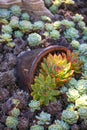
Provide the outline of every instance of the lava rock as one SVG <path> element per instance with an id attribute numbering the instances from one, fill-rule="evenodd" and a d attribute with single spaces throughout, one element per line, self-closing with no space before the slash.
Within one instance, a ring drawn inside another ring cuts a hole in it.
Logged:
<path id="1" fill-rule="evenodd" d="M 9 95 L 9 91 L 8 90 L 4 88 L 0 88 L 0 102 L 1 102 L 5 101 L 8 97 Z"/>
<path id="2" fill-rule="evenodd" d="M 10 70 L 10 72 L 8 69 L 8 71 L 0 73 L 0 87 L 7 86 L 9 86 L 10 84 L 10 86 L 15 83 L 15 81 L 14 70 Z"/>

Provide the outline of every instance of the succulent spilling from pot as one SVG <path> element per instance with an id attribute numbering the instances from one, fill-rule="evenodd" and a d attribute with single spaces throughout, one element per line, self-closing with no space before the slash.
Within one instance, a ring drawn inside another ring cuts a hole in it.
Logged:
<path id="1" fill-rule="evenodd" d="M 30 85 L 32 92 L 28 93 L 22 90 L 17 89 L 15 92 L 14 87 L 10 94 L 10 98 L 2 95 L 4 97 L 4 101 L 0 96 L 1 103 L 0 110 L 0 114 L 2 118 L 0 118 L 0 124 L 1 130 L 60 130 L 87 130 L 87 27 L 84 21 L 84 17 L 80 14 L 71 15 L 70 19 L 53 20 L 46 16 L 42 16 L 40 20 L 34 21 L 31 16 L 25 12 L 23 12 L 19 6 L 15 5 L 8 9 L 0 9 L 0 49 L 0 54 L 3 53 L 3 62 L 6 53 L 12 53 L 15 57 L 20 59 L 20 55 L 23 56 L 29 50 L 33 57 L 32 51 L 37 48 L 43 48 L 41 49 L 47 48 L 47 45 L 53 45 L 57 44 L 60 49 L 60 44 L 64 38 L 64 40 L 68 46 L 68 50 L 65 45 L 66 44 L 62 44 L 67 50 L 67 54 L 62 51 L 58 52 L 54 50 L 54 52 L 47 55 L 41 59 L 40 63 L 37 68 L 34 78 L 34 82 Z M 55 14 L 58 6 L 64 2 L 57 3 L 60 1 L 45 0 L 46 6 Z M 5 88 L 3 89 L 1 88 L 2 91 L 7 93 L 6 88 L 6 84 L 3 83 Z M 68 0 L 64 3 L 67 4 Z M 25 52 L 21 54 L 22 51 L 25 51 Z M 72 0 L 71 3 L 74 4 Z M 15 67 L 16 63 L 15 64 L 13 67 Z M 5 70 L 3 69 L 2 73 Z"/>

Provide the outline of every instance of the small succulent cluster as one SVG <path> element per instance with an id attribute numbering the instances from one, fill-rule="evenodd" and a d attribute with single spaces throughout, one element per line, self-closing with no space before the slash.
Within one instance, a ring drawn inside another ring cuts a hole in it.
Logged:
<path id="1" fill-rule="evenodd" d="M 82 15 L 77 14 L 70 20 L 64 19 L 64 20 L 52 22 L 50 18 L 46 16 L 41 16 L 41 20 L 33 22 L 32 24 L 31 19 L 28 13 L 22 13 L 20 6 L 14 5 L 9 10 L 5 9 L 0 9 L 0 25 L 2 25 L 1 30 L 0 39 L 0 43 L 5 44 L 10 47 L 15 48 L 14 38 L 22 38 L 23 40 L 27 39 L 28 46 L 30 47 L 39 46 L 42 42 L 44 36 L 53 39 L 52 41 L 56 40 L 60 40 L 62 34 L 66 39 L 76 50 L 76 52 L 68 52 L 67 55 L 63 53 L 51 55 L 51 54 L 44 58 L 40 66 L 40 70 L 39 74 L 35 78 L 35 83 L 31 85 L 32 89 L 30 100 L 28 95 L 24 91 L 20 91 L 13 93 L 13 97 L 7 101 L 5 105 L 9 107 L 4 108 L 3 113 L 5 109 L 6 122 L 4 123 L 6 128 L 14 130 L 15 129 L 23 130 L 27 129 L 34 130 L 46 130 L 44 129 L 53 130 L 69 130 L 74 128 L 72 127 L 78 125 L 81 121 L 80 127 L 83 123 L 87 127 L 87 85 L 86 87 L 87 81 L 87 46 L 86 42 L 87 38 L 87 28 Z M 67 0 L 63 1 L 59 0 L 45 0 L 47 7 L 55 14 L 62 3 L 70 4 L 74 2 L 71 0 Z M 76 80 L 75 78 L 76 74 L 81 74 L 80 79 Z M 83 40 L 83 44 L 80 45 L 81 40 Z M 61 31 L 63 27 L 64 27 L 64 31 Z M 31 100 L 32 96 L 34 98 Z M 80 34 L 79 29 L 81 32 Z M 0 107 L 1 110 L 1 104 Z M 41 36 L 42 33 L 42 38 Z M 2 116 L 0 119 L 1 120 Z"/>
<path id="2" fill-rule="evenodd" d="M 36 33 L 31 33 L 28 37 L 28 39 L 27 39 L 30 46 L 36 46 L 41 44 L 41 41 L 42 39 L 40 35 Z"/>
<path id="3" fill-rule="evenodd" d="M 81 73 L 82 66 L 83 64 L 80 60 L 78 54 L 76 56 L 76 52 L 74 55 L 74 52 L 68 52 L 67 55 L 63 53 L 61 54 L 53 54 L 55 55 L 49 54 L 46 59 L 45 57 L 42 62 L 41 61 L 39 76 L 36 76 L 34 82 L 35 83 L 31 85 L 32 91 L 31 96 L 32 96 L 34 100 L 40 101 L 40 104 L 43 105 L 47 105 L 50 103 L 48 102 L 56 101 L 56 98 L 60 93 L 67 92 L 68 99 L 68 101 L 73 102 L 75 102 L 76 99 L 79 98 L 80 95 L 78 89 L 74 88 L 75 87 L 77 87 L 74 85 L 77 85 L 77 81 L 74 78 L 71 81 L 72 76 L 73 77 L 74 73 Z M 73 88 L 74 89 L 68 89 L 68 93 L 67 91 L 67 89 L 65 86 L 65 91 L 63 86 L 66 84 L 69 87 L 73 86 Z M 62 88 L 60 92 L 60 87 L 62 87 Z"/>
<path id="4" fill-rule="evenodd" d="M 33 125 L 35 126 L 31 126 L 30 129 L 31 130 L 44 130 L 44 127 L 39 125 Z"/>
<path id="5" fill-rule="evenodd" d="M 7 130 L 8 129 L 16 130 L 19 126 L 20 122 L 19 118 L 20 120 L 21 111 L 27 104 L 29 96 L 28 93 L 25 92 L 21 90 L 22 91 L 18 90 L 12 94 L 13 96 L 6 101 L 3 105 L 2 109 L 3 113 L 5 111 L 6 116 L 6 120 L 5 125 L 7 126 Z M 27 122 L 25 121 L 23 125 Z M 26 125 L 23 127 L 28 127 Z"/>
<path id="6" fill-rule="evenodd" d="M 78 108 L 83 107 L 87 107 L 87 95 L 83 95 L 79 97 L 75 102 L 75 107 Z"/>
<path id="7" fill-rule="evenodd" d="M 78 109 L 78 112 L 80 116 L 80 118 L 86 120 L 87 118 L 87 107 L 82 107 Z"/>
<path id="8" fill-rule="evenodd" d="M 71 41 L 79 38 L 79 31 L 76 29 L 72 27 L 68 29 L 67 29 L 64 34 L 66 35 L 64 36 L 68 39 L 67 40 Z"/>
<path id="9" fill-rule="evenodd" d="M 49 126 L 48 130 L 59 130 L 57 129 L 62 130 L 62 127 L 61 126 L 56 124 L 53 124 Z"/>
<path id="10" fill-rule="evenodd" d="M 61 21 L 61 25 L 66 27 L 67 29 L 72 28 L 76 27 L 75 26 L 75 23 L 72 21 L 70 21 L 66 19 L 65 19 Z"/>
<path id="11" fill-rule="evenodd" d="M 42 111 L 39 116 L 36 116 L 36 119 L 38 119 L 38 124 L 41 125 L 45 125 L 43 124 L 49 125 L 50 124 L 51 116 L 50 114 Z"/>
<path id="12" fill-rule="evenodd" d="M 41 34 L 40 36 L 37 32 L 39 29 L 39 31 L 43 29 L 44 29 L 44 22 L 40 21 L 37 21 L 33 24 L 31 23 L 29 14 L 24 12 L 22 14 L 22 12 L 21 8 L 17 5 L 13 5 L 9 10 L 5 9 L 1 9 L 0 16 L 0 22 L 2 25 L 2 26 L 1 30 L 2 34 L 0 34 L 0 41 L 1 43 L 5 43 L 8 46 L 13 48 L 15 47 L 15 43 L 13 42 L 14 38 L 24 38 L 25 35 L 29 35 L 27 37 L 27 42 L 28 42 L 30 46 L 36 46 L 40 44 L 41 44 L 41 39 L 42 41 Z M 31 33 L 31 31 L 33 31 L 36 33 Z"/>
<path id="13" fill-rule="evenodd" d="M 8 128 L 16 129 L 16 128 L 18 124 L 18 117 L 20 114 L 20 110 L 17 108 L 15 107 L 10 111 L 9 115 L 6 120 L 6 124 Z"/>
<path id="14" fill-rule="evenodd" d="M 3 43 L 8 46 L 12 48 L 15 48 L 16 44 L 14 43 L 15 39 L 14 41 L 15 38 L 20 38 L 27 41 L 27 46 L 31 47 L 40 46 L 40 45 L 43 46 L 44 37 L 45 39 L 47 38 L 60 41 L 59 40 L 61 39 L 62 35 L 66 38 L 67 42 L 70 42 L 70 46 L 71 44 L 74 48 L 78 49 L 79 45 L 79 41 L 78 41 L 82 36 L 82 38 L 84 41 L 87 40 L 87 28 L 85 23 L 84 20 L 83 16 L 79 14 L 77 14 L 74 16 L 73 16 L 72 20 L 63 19 L 63 20 L 53 22 L 49 17 L 45 16 L 41 16 L 41 19 L 32 23 L 31 17 L 30 17 L 28 13 L 24 12 L 22 12 L 21 8 L 17 5 L 13 5 L 15 6 L 10 7 L 10 9 L 0 9 L 1 10 L 0 15 L 0 22 L 2 26 L 1 28 L 0 41 L 3 45 Z M 45 2 L 47 6 L 48 7 L 55 12 L 55 8 L 56 10 L 62 3 L 65 4 L 69 4 L 73 3 L 73 0 L 64 0 L 66 1 L 59 0 L 61 1 L 55 0 L 56 1 L 50 0 L 45 1 Z M 66 29 L 64 30 L 63 31 L 63 26 Z M 79 31 L 80 29 L 81 33 Z M 9 37 L 8 35 L 9 33 Z"/>
<path id="15" fill-rule="evenodd" d="M 71 79 L 71 78 L 73 74 L 74 71 L 71 69 L 71 63 L 67 61 L 66 55 L 64 54 L 61 55 L 60 53 L 58 56 L 55 54 L 54 55 L 50 54 L 49 54 L 47 58 L 44 58 L 43 62 L 41 63 L 41 67 L 40 71 L 44 76 L 49 75 L 53 78 L 55 78 L 56 84 L 56 85 L 61 86 L 65 85 L 63 84 L 67 82 Z"/>
<path id="16" fill-rule="evenodd" d="M 32 84 L 31 88 L 32 86 L 32 91 L 31 95 L 32 95 L 34 100 L 36 100 L 40 102 L 40 105 L 48 105 L 50 101 L 53 102 L 51 101 L 56 101 L 56 96 L 57 96 L 61 93 L 57 90 L 56 89 L 56 85 L 55 80 L 53 77 L 52 79 L 50 75 L 49 75 L 46 77 L 40 73 L 39 76 L 38 75 L 35 79 L 35 83 L 33 84 Z"/>
<path id="17" fill-rule="evenodd" d="M 71 62 L 71 67 L 74 71 L 75 74 L 81 74 L 82 72 L 83 62 L 80 58 L 80 54 L 77 52 L 72 51 L 74 52 L 72 52 L 68 51 L 67 56 L 68 63 L 69 62 Z"/>
<path id="18" fill-rule="evenodd" d="M 69 81 L 69 83 L 65 85 L 68 87 L 69 87 L 69 88 L 66 93 L 67 97 L 69 102 L 71 102 L 75 103 L 75 107 L 78 108 L 82 106 L 80 105 L 84 106 L 86 102 L 86 99 L 87 95 L 86 97 L 87 91 L 87 80 L 83 79 L 81 79 L 77 81 L 75 79 L 71 79 L 73 80 Z"/>
<path id="19" fill-rule="evenodd" d="M 30 101 L 29 106 L 32 112 L 34 112 L 36 110 L 40 110 L 40 102 L 38 101 L 31 100 L 31 103 Z"/>
<path id="20" fill-rule="evenodd" d="M 63 4 L 67 5 L 71 5 L 75 3 L 74 2 L 73 0 L 44 0 L 45 4 L 52 13 L 55 14 L 57 13 L 59 7 Z"/>
<path id="21" fill-rule="evenodd" d="M 6 124 L 8 128 L 16 129 L 18 124 L 18 119 L 12 116 L 8 116 L 6 120 Z"/>
<path id="22" fill-rule="evenodd" d="M 80 96 L 80 95 L 78 91 L 78 90 L 71 88 L 67 90 L 69 91 L 66 93 L 68 98 L 68 101 L 71 102 L 75 102 L 77 98 L 78 99 Z"/>
<path id="23" fill-rule="evenodd" d="M 64 110 L 62 114 L 62 117 L 61 117 L 63 121 L 67 122 L 68 124 L 72 124 L 76 123 L 79 117 L 77 111 L 73 111 L 66 109 L 68 110 Z"/>

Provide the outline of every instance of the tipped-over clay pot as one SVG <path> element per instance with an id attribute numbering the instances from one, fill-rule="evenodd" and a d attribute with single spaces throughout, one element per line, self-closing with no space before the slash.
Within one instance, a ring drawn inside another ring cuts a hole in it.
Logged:
<path id="1" fill-rule="evenodd" d="M 65 47 L 60 46 L 56 45 L 52 46 L 49 46 L 49 47 L 42 49 L 44 48 L 34 49 L 35 50 L 25 52 L 24 54 L 19 57 L 18 58 L 16 68 L 16 73 L 17 81 L 21 89 L 23 89 L 27 90 L 32 91 L 31 84 L 35 83 L 34 82 L 34 78 L 36 74 L 37 76 L 37 69 L 39 69 L 39 66 L 43 58 L 45 57 L 50 53 L 61 52 L 59 53 L 63 52 L 67 54 L 67 53 L 69 50 Z"/>

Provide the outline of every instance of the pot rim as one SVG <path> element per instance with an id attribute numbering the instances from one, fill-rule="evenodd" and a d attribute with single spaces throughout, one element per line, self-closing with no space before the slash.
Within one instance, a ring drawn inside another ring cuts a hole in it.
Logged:
<path id="1" fill-rule="evenodd" d="M 29 89 L 31 88 L 31 84 L 35 83 L 34 82 L 34 78 L 35 72 L 39 63 L 40 63 L 41 59 L 45 57 L 43 56 L 45 56 L 50 53 L 53 52 L 58 51 L 62 51 L 66 53 L 66 55 L 69 50 L 70 52 L 70 50 L 63 46 L 53 45 L 54 46 L 50 46 L 46 48 L 45 48 L 40 52 L 38 54 L 35 58 L 33 62 L 32 63 L 31 68 L 29 72 L 29 75 L 30 79 L 29 77 L 30 81 L 30 85 L 29 83 L 30 88 Z"/>

